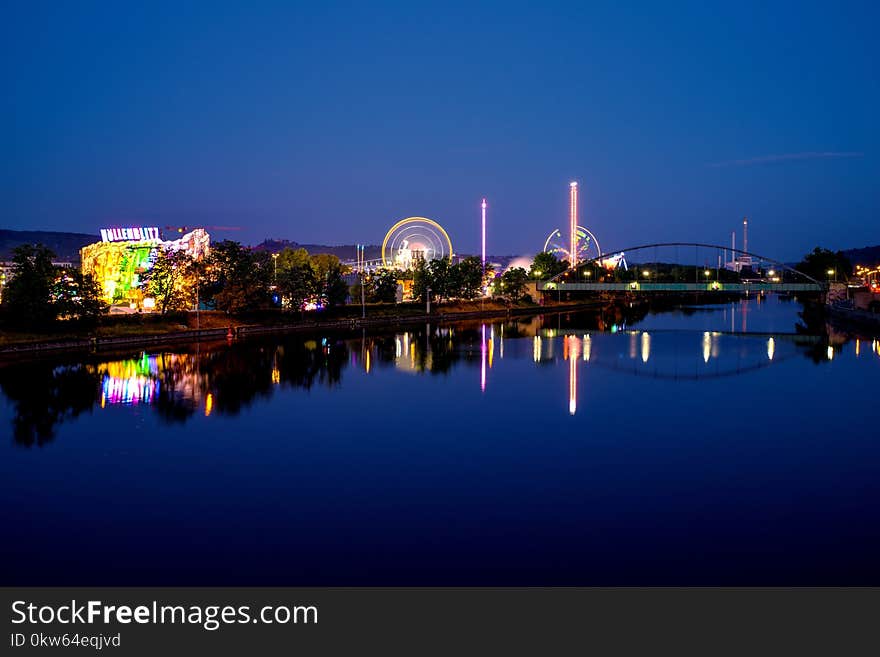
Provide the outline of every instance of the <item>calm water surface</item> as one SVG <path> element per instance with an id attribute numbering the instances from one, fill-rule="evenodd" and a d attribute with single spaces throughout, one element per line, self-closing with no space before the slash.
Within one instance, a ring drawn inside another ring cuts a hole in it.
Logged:
<path id="1" fill-rule="evenodd" d="M 771 299 L 681 310 L 626 323 L 621 317 L 554 315 L 514 322 L 421 327 L 394 334 L 286 336 L 264 341 L 206 345 L 4 365 L 0 369 L 0 509 L 3 584 L 200 584 L 375 585 L 776 584 L 880 584 L 880 439 L 877 429 L 878 342 L 821 327 L 815 336 L 797 332 L 799 304 Z"/>

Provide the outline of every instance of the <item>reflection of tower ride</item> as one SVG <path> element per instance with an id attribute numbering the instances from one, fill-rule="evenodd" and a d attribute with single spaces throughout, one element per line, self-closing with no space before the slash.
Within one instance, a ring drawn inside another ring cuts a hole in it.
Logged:
<path id="1" fill-rule="evenodd" d="M 580 344 L 577 336 L 566 336 L 567 356 L 569 362 L 569 411 L 570 415 L 575 415 L 577 407 L 577 370 L 580 350 L 579 349 Z"/>
<path id="2" fill-rule="evenodd" d="M 486 332 L 485 324 L 481 324 L 481 391 L 485 391 L 486 383 L 486 361 L 487 357 Z"/>
<path id="3" fill-rule="evenodd" d="M 487 364 L 490 371 L 493 365 L 494 347 L 494 325 L 489 327 L 488 339 L 487 340 L 486 324 L 481 324 L 481 342 L 480 346 L 481 358 L 481 391 L 485 391 L 487 379 Z M 503 332 L 501 346 L 503 355 Z"/>

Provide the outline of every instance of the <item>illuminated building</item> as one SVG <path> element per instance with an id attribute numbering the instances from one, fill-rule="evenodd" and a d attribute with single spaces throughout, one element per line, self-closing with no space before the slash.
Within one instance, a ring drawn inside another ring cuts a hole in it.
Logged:
<path id="1" fill-rule="evenodd" d="M 158 227 L 135 227 L 130 228 L 110 228 L 101 230 L 102 241 L 85 246 L 80 250 L 83 273 L 92 275 L 101 288 L 104 300 L 111 304 L 124 304 L 143 307 L 144 295 L 143 287 L 145 273 L 150 270 L 162 251 L 182 251 L 196 260 L 208 254 L 210 246 L 210 235 L 202 228 L 195 229 L 175 240 L 162 241 Z"/>

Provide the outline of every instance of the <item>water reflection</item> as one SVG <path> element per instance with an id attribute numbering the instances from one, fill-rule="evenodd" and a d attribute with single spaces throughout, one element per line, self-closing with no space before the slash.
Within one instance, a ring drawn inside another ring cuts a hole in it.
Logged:
<path id="1" fill-rule="evenodd" d="M 464 323 L 447 326 L 426 325 L 394 333 L 370 335 L 363 331 L 358 339 L 340 335 L 288 336 L 269 340 L 203 344 L 172 351 L 149 351 L 112 357 L 95 355 L 79 360 L 15 363 L 0 367 L 0 389 L 12 406 L 12 436 L 22 446 L 42 445 L 52 440 L 58 427 L 85 412 L 122 406 L 146 406 L 167 424 L 183 423 L 194 417 L 231 416 L 284 388 L 309 389 L 317 385 L 333 388 L 341 383 L 345 368 L 371 376 L 384 369 L 414 375 L 443 375 L 458 366 L 477 368 L 473 384 L 488 395 L 493 371 L 505 357 L 505 338 L 515 358 L 527 358 L 530 345 L 532 363 L 541 367 L 563 360 L 568 364 L 568 410 L 571 415 L 578 413 L 578 385 L 601 370 L 668 380 L 687 380 L 739 376 L 802 355 L 817 363 L 830 363 L 851 341 L 856 358 L 867 352 L 880 358 L 878 339 L 870 339 L 870 351 L 863 348 L 864 339 L 821 325 L 821 329 L 803 324 L 770 334 L 635 327 L 646 315 L 613 309 L 604 313 L 547 315 L 496 323 Z M 723 326 L 733 317 L 745 318 L 749 312 L 741 303 L 714 309 L 682 309 L 683 314 L 719 312 Z"/>

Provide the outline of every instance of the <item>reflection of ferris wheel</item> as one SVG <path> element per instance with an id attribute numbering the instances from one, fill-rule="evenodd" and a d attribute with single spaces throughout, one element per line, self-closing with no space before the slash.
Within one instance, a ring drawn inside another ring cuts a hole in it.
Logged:
<path id="1" fill-rule="evenodd" d="M 385 236 L 382 247 L 382 259 L 384 267 L 394 267 L 404 269 L 410 269 L 414 262 L 421 259 L 427 261 L 452 256 L 452 246 L 450 238 L 442 226 L 433 220 L 422 217 L 409 217 L 394 224 Z"/>
<path id="2" fill-rule="evenodd" d="M 602 253 L 597 239 L 589 230 L 582 226 L 577 226 L 577 258 L 578 262 L 583 262 L 598 257 Z M 567 235 L 564 237 L 559 229 L 555 229 L 547 238 L 544 245 L 543 251 L 552 253 L 560 260 L 566 260 L 571 261 L 569 249 L 569 239 Z"/>

